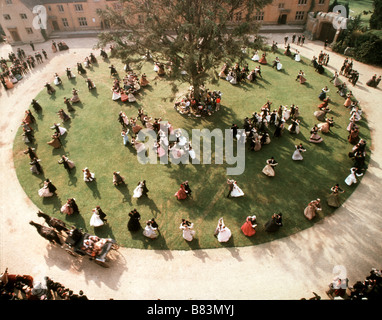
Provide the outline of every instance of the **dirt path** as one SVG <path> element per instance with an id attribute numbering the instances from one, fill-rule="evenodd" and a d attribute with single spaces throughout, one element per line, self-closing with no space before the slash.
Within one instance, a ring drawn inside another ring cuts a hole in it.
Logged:
<path id="1" fill-rule="evenodd" d="M 255 299 L 296 299 L 311 297 L 313 290 L 325 298 L 328 284 L 335 275 L 332 268 L 337 265 L 344 265 L 351 284 L 367 275 L 372 267 L 382 268 L 382 238 L 380 230 L 382 215 L 379 204 L 382 176 L 382 140 L 376 138 L 382 136 L 380 122 L 382 118 L 382 91 L 364 86 L 373 73 L 382 74 L 382 70 L 355 62 L 355 67 L 360 73 L 360 79 L 353 91 L 360 100 L 372 131 L 372 157 L 369 168 L 359 187 L 335 214 L 317 223 L 311 228 L 284 239 L 253 247 L 188 251 L 157 251 L 120 248 L 116 262 L 107 270 L 85 259 L 77 261 L 60 249 L 47 244 L 28 223 L 32 219 L 36 220 L 36 207 L 28 198 L 18 182 L 13 165 L 12 154 L 12 144 L 21 119 L 31 100 L 42 89 L 46 79 L 51 81 L 55 72 L 63 73 L 66 67 L 71 67 L 88 55 L 96 39 L 84 39 L 67 39 L 70 50 L 53 56 L 48 43 L 36 46 L 38 49 L 45 47 L 51 59 L 49 64 L 45 63 L 34 70 L 27 81 L 23 80 L 10 93 L 0 89 L 0 129 L 1 188 L 0 271 L 8 267 L 11 273 L 30 274 L 36 278 L 47 275 L 75 291 L 83 290 L 90 299 L 169 299 L 234 299 L 238 300 Z M 322 47 L 322 42 L 309 42 L 303 47 L 299 47 L 301 54 L 309 58 L 318 54 Z M 342 66 L 343 57 L 330 52 L 329 68 Z M 10 47 L 3 45 L 0 49 L 0 56 L 6 56 Z M 272 35 L 273 39 L 282 44 L 283 35 Z M 30 46 L 23 46 L 26 53 L 30 52 Z"/>

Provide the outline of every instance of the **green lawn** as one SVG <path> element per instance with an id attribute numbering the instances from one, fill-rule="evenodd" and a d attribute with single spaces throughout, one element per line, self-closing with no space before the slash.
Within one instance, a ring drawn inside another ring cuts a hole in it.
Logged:
<path id="1" fill-rule="evenodd" d="M 223 80 L 208 87 L 223 92 L 222 109 L 208 118 L 192 118 L 180 115 L 173 108 L 171 88 L 165 78 L 154 80 L 155 76 L 152 63 L 146 63 L 141 71 L 147 74 L 151 86 L 142 89 L 137 102 L 132 104 L 111 101 L 112 80 L 109 76 L 109 64 L 101 61 L 88 74 L 97 84 L 96 94 L 88 92 L 84 78 L 78 74 L 75 81 L 67 80 L 63 70 L 57 70 L 63 80 L 63 86 L 56 89 L 55 95 L 49 96 L 44 88 L 36 97 L 43 108 L 42 116 L 37 118 L 36 134 L 38 155 L 44 170 L 44 177 L 34 176 L 29 170 L 29 157 L 21 152 L 27 147 L 21 139 L 20 130 L 14 143 L 14 161 L 18 177 L 26 193 L 42 211 L 83 228 L 102 237 L 113 237 L 121 246 L 152 249 L 181 249 L 181 250 L 222 247 L 213 235 L 218 219 L 222 216 L 233 235 L 230 241 L 222 246 L 248 246 L 259 244 L 290 235 L 312 226 L 318 221 L 334 212 L 324 201 L 322 213 L 313 221 L 308 221 L 303 214 L 304 209 L 309 201 L 318 197 L 325 200 L 331 186 L 338 182 L 346 192 L 341 196 L 344 201 L 353 191 L 355 186 L 348 187 L 344 182 L 352 163 L 346 154 L 353 148 L 346 140 L 349 111 L 343 107 L 343 100 L 329 81 L 331 76 L 328 72 L 323 75 L 317 74 L 306 58 L 300 64 L 279 52 L 285 71 L 279 72 L 269 66 L 262 66 L 264 79 L 255 84 L 246 83 L 236 87 Z M 246 170 L 241 176 L 232 176 L 245 193 L 245 197 L 227 200 L 226 164 L 220 165 L 140 165 L 133 150 L 123 146 L 120 125 L 117 120 L 119 111 L 124 110 L 129 117 L 137 115 L 137 111 L 142 105 L 151 117 L 170 121 L 177 128 L 184 128 L 191 134 L 192 128 L 225 129 L 236 123 L 241 127 L 245 117 L 259 110 L 268 99 L 273 102 L 273 106 L 297 104 L 300 109 L 301 131 L 299 135 L 292 135 L 285 130 L 282 137 L 278 139 L 272 137 L 275 128 L 270 129 L 272 142 L 257 152 L 246 152 Z M 308 143 L 310 129 L 317 121 L 313 114 L 319 103 L 318 94 L 325 85 L 329 86 L 332 111 L 336 124 L 331 134 L 323 134 L 324 142 L 318 145 Z M 82 103 L 72 115 L 72 120 L 64 126 L 69 130 L 62 149 L 54 150 L 45 143 L 50 140 L 52 123 L 61 121 L 56 113 L 61 108 L 65 108 L 62 97 L 71 95 L 72 87 L 77 87 Z M 156 218 L 161 234 L 156 240 L 147 240 L 140 232 L 132 234 L 127 230 L 128 212 L 136 207 L 142 217 L 142 227 L 147 219 Z M 95 231 L 89 224 L 91 210 L 99 204 L 108 216 L 109 224 Z M 284 227 L 274 234 L 266 234 L 263 226 L 274 212 L 282 212 L 284 217 Z M 44 178 L 50 178 L 58 189 L 58 197 L 41 199 L 37 193 Z M 195 224 L 196 238 L 189 244 L 183 239 L 179 226 L 182 218 L 190 219 Z M 257 215 L 258 226 L 256 235 L 251 238 L 244 236 L 240 229 L 247 215 Z M 66 218 L 59 212 L 68 197 L 75 197 L 82 215 Z M 188 180 L 193 191 L 193 198 L 178 202 L 174 195 L 183 180 Z M 149 199 L 132 199 L 133 191 L 138 182 L 146 178 L 149 194 Z M 266 160 L 272 156 L 279 162 L 275 177 L 270 178 L 261 173 Z M 64 152 L 76 163 L 76 171 L 70 175 L 57 162 Z M 294 162 L 291 158 L 295 144 L 301 142 L 307 149 L 303 162 Z M 127 188 L 115 188 L 112 183 L 112 173 L 116 170 L 120 171 L 127 181 Z M 96 183 L 87 184 L 83 181 L 82 170 L 86 166 L 96 174 Z M 308 81 L 304 86 L 294 80 L 300 69 L 304 70 Z M 361 136 L 370 141 L 367 121 L 361 120 Z M 122 77 L 124 73 L 120 61 L 112 60 Z M 270 63 L 276 55 L 270 53 L 267 58 Z M 251 69 L 258 64 L 248 60 Z M 179 88 L 184 89 L 189 86 L 183 84 Z M 68 67 L 76 68 L 68 62 Z"/>

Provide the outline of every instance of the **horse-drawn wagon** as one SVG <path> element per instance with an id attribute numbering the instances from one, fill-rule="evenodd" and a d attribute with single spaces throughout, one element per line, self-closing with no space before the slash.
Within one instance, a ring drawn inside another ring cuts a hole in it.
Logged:
<path id="1" fill-rule="evenodd" d="M 108 255 L 110 251 L 119 249 L 119 246 L 114 239 L 108 238 L 100 238 L 96 235 L 92 235 L 84 231 L 80 228 L 73 226 L 69 229 L 64 222 L 56 218 L 52 218 L 46 214 L 39 211 L 38 216 L 43 218 L 49 227 L 31 221 L 30 224 L 36 227 L 39 234 L 53 244 L 58 244 L 68 253 L 75 257 L 88 256 L 96 263 L 104 267 L 109 267 L 107 263 L 108 259 Z"/>

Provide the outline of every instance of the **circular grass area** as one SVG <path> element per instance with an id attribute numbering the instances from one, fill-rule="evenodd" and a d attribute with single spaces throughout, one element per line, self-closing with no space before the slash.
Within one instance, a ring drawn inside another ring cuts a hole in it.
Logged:
<path id="1" fill-rule="evenodd" d="M 63 82 L 53 95 L 48 95 L 44 88 L 36 97 L 43 109 L 40 115 L 31 109 L 38 122 L 34 125 L 36 142 L 31 146 L 35 148 L 44 172 L 41 176 L 30 173 L 29 157 L 22 152 L 28 147 L 22 140 L 20 127 L 14 142 L 14 162 L 18 178 L 26 193 L 41 211 L 58 218 L 98 236 L 114 238 L 122 246 L 133 248 L 186 250 L 190 249 L 247 246 L 256 245 L 293 234 L 310 227 L 325 217 L 334 213 L 335 209 L 328 207 L 325 200 L 334 184 L 338 183 L 345 192 L 340 196 L 343 203 L 357 185 L 347 186 L 344 181 L 350 172 L 353 161 L 347 157 L 352 146 L 347 140 L 347 127 L 350 115 L 336 89 L 330 82 L 332 75 L 327 69 L 322 75 L 315 72 L 308 59 L 304 58 L 299 63 L 279 52 L 267 54 L 268 65 L 261 67 L 263 78 L 254 83 L 244 83 L 234 86 L 224 80 L 208 85 L 211 90 L 219 90 L 223 93 L 221 110 L 206 118 L 197 118 L 184 116 L 175 111 L 171 99 L 173 95 L 168 80 L 157 78 L 151 62 L 145 62 L 139 73 L 146 73 L 150 85 L 141 89 L 135 103 L 112 102 L 110 63 L 117 67 L 121 80 L 125 74 L 122 62 L 115 60 L 105 62 L 98 58 L 98 64 L 87 70 L 87 76 L 93 80 L 97 86 L 96 91 L 88 91 L 84 76 L 76 75 L 75 80 L 67 80 L 64 70 L 57 70 Z M 149 116 L 169 121 L 174 127 L 186 130 L 191 138 L 191 129 L 228 129 L 234 123 L 242 128 L 244 118 L 258 112 L 267 100 L 272 101 L 272 109 L 277 109 L 279 105 L 298 105 L 300 112 L 300 134 L 291 134 L 285 129 L 281 138 L 273 138 L 274 126 L 269 127 L 271 143 L 257 152 L 245 150 L 245 171 L 240 175 L 227 177 L 226 169 L 236 165 L 220 164 L 179 164 L 139 164 L 134 148 L 123 146 L 118 114 L 122 109 L 128 117 L 136 117 L 142 107 Z M 309 143 L 310 129 L 318 122 L 313 114 L 320 102 L 318 95 L 326 84 L 330 90 L 331 107 L 335 123 L 331 133 L 321 135 L 325 141 L 319 144 Z M 81 104 L 74 104 L 75 112 L 70 113 L 71 120 L 62 124 L 67 130 L 62 149 L 54 149 L 46 143 L 51 140 L 53 123 L 63 123 L 56 112 L 62 108 L 66 111 L 63 97 L 71 97 L 72 87 L 78 88 Z M 144 229 L 145 221 L 154 217 L 159 225 L 160 235 L 156 240 L 148 240 L 141 232 L 131 233 L 127 230 L 128 214 L 134 207 L 141 213 L 141 224 Z M 224 222 L 232 230 L 232 236 L 228 243 L 218 243 L 214 233 L 219 217 L 224 217 Z M 107 215 L 108 224 L 94 230 L 89 223 L 93 208 L 98 204 Z M 264 230 L 264 225 L 274 212 L 282 212 L 284 225 L 278 232 L 270 234 Z M 312 221 L 308 221 L 302 213 L 310 200 L 322 198 L 322 210 Z M 240 228 L 248 215 L 257 215 L 257 234 L 249 238 L 242 233 Z M 193 242 L 186 242 L 179 227 L 182 218 L 192 220 L 196 233 Z M 42 186 L 44 178 L 49 178 L 57 188 L 57 196 L 50 198 L 40 198 L 37 192 Z M 81 215 L 66 216 L 60 212 L 61 206 L 71 197 L 76 198 Z M 179 202 L 174 196 L 180 185 L 185 180 L 189 181 L 194 197 Z M 226 198 L 228 191 L 227 178 L 234 178 L 246 196 L 239 198 Z M 134 189 L 140 180 L 146 180 L 149 191 L 148 198 L 136 199 L 132 197 Z M 266 176 L 261 172 L 268 159 L 273 156 L 278 162 L 275 178 Z M 63 153 L 76 163 L 76 169 L 70 174 L 57 162 Z M 307 150 L 302 161 L 292 161 L 293 147 L 301 142 Z M 117 170 L 125 177 L 126 187 L 114 187 L 111 174 Z M 85 166 L 95 173 L 96 182 L 84 183 L 82 170 Z M 370 133 L 364 117 L 359 123 L 361 137 L 370 142 Z M 284 69 L 278 72 L 270 66 L 276 56 L 280 57 Z M 305 73 L 308 82 L 302 85 L 295 80 L 301 68 Z M 251 70 L 259 64 L 247 59 Z M 187 90 L 188 84 L 179 84 L 179 91 Z M 68 61 L 68 66 L 75 70 L 75 65 Z M 35 222 L 42 221 L 36 216 Z"/>

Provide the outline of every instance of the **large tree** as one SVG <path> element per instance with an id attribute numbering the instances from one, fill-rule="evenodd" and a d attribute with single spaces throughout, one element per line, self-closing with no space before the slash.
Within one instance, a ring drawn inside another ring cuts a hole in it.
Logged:
<path id="1" fill-rule="evenodd" d="M 156 60 L 171 64 L 171 78 L 187 82 L 194 87 L 196 97 L 198 97 L 200 85 L 210 78 L 214 70 L 224 62 L 242 61 L 243 57 L 242 47 L 253 47 L 253 41 L 251 36 L 257 33 L 259 26 L 255 18 L 256 11 L 260 11 L 265 5 L 271 3 L 272 0 L 133 0 L 119 0 L 120 6 L 99 11 L 100 17 L 110 25 L 110 31 L 104 32 L 99 35 L 99 46 L 102 47 L 114 42 L 116 55 L 123 60 L 133 61 L 134 57 L 140 57 L 149 54 Z"/>
<path id="2" fill-rule="evenodd" d="M 369 22 L 371 30 L 372 29 L 376 29 L 381 30 L 382 28 L 382 0 L 374 0 L 373 2 L 374 10 Z"/>

